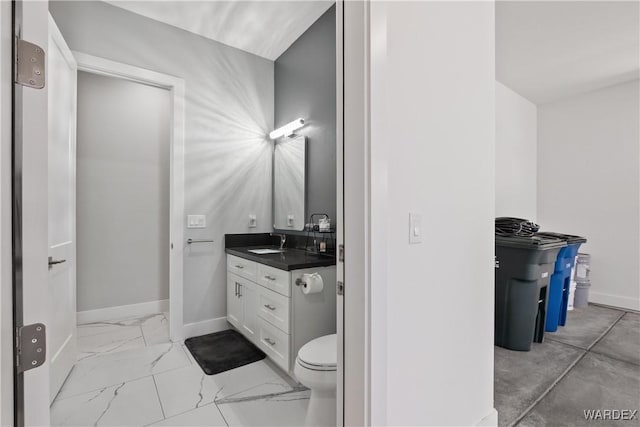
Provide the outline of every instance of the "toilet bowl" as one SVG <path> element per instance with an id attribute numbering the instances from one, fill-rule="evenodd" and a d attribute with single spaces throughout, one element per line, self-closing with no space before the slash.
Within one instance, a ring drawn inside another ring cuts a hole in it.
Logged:
<path id="1" fill-rule="evenodd" d="M 305 426 L 336 426 L 336 396 L 337 366 L 337 344 L 336 333 L 314 339 L 300 348 L 295 364 L 294 373 L 299 382 L 311 390 L 310 400 L 305 421 Z"/>

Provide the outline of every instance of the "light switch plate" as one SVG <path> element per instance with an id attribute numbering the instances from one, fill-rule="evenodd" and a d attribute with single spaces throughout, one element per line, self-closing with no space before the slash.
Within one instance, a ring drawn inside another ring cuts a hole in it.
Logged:
<path id="1" fill-rule="evenodd" d="M 293 227 L 294 225 L 294 215 L 290 214 L 287 217 L 287 224 L 289 227 Z"/>
<path id="2" fill-rule="evenodd" d="M 421 214 L 417 213 L 409 212 L 409 243 L 412 244 L 422 243 L 422 236 L 423 232 L 421 224 Z"/>
<path id="3" fill-rule="evenodd" d="M 188 221 L 187 228 L 206 228 L 206 219 L 205 215 L 188 215 Z"/>
<path id="4" fill-rule="evenodd" d="M 251 228 L 256 228 L 257 226 L 257 216 L 254 214 L 250 214 L 249 217 L 248 227 Z"/>

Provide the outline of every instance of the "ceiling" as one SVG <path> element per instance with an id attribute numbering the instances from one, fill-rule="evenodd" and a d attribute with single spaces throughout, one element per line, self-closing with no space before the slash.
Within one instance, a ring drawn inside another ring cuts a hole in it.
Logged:
<path id="1" fill-rule="evenodd" d="M 317 20 L 335 1 L 142 1 L 112 0 L 106 2 L 141 15 L 188 31 L 274 61 Z"/>
<path id="2" fill-rule="evenodd" d="M 496 6 L 496 79 L 536 104 L 542 104 L 561 98 L 640 78 L 640 1 L 497 1 Z"/>

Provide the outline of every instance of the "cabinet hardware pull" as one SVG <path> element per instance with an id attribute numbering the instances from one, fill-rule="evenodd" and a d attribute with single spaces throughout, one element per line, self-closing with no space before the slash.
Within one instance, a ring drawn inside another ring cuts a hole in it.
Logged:
<path id="1" fill-rule="evenodd" d="M 265 275 L 267 276 L 264 276 L 264 278 L 271 281 L 275 281 L 277 279 L 274 277 L 269 275 Z"/>
<path id="2" fill-rule="evenodd" d="M 263 306 L 270 310 L 274 311 L 277 308 L 269 304 L 267 304 Z"/>
<path id="3" fill-rule="evenodd" d="M 238 284 L 238 296 L 241 297 L 243 296 L 242 291 L 242 285 L 240 284 Z"/>
<path id="4" fill-rule="evenodd" d="M 243 269 L 245 267 L 242 265 L 236 264 L 235 267 L 239 269 Z"/>
<path id="5" fill-rule="evenodd" d="M 269 345 L 274 346 L 276 344 L 273 340 L 269 338 L 265 338 L 265 343 L 266 341 Z"/>
<path id="6" fill-rule="evenodd" d="M 236 281 L 235 286 L 235 295 L 237 298 L 238 294 L 238 284 Z"/>

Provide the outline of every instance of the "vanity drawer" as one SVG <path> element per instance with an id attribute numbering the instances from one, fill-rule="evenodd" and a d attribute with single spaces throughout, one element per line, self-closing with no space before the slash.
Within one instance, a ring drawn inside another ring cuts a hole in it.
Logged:
<path id="1" fill-rule="evenodd" d="M 290 281 L 291 275 L 289 271 L 281 270 L 264 265 L 258 263 L 257 268 L 257 282 L 263 286 L 285 296 L 290 296 Z"/>
<path id="2" fill-rule="evenodd" d="M 291 337 L 275 327 L 262 318 L 259 318 L 259 347 L 275 362 L 287 372 L 289 371 L 289 352 L 290 354 L 289 339 Z"/>
<path id="3" fill-rule="evenodd" d="M 257 264 L 255 262 L 231 255 L 227 255 L 227 270 L 235 274 L 250 280 L 252 281 L 256 281 L 256 268 Z"/>
<path id="4" fill-rule="evenodd" d="M 258 316 L 275 326 L 286 333 L 290 333 L 289 326 L 289 315 L 290 299 L 282 295 L 258 285 Z"/>

